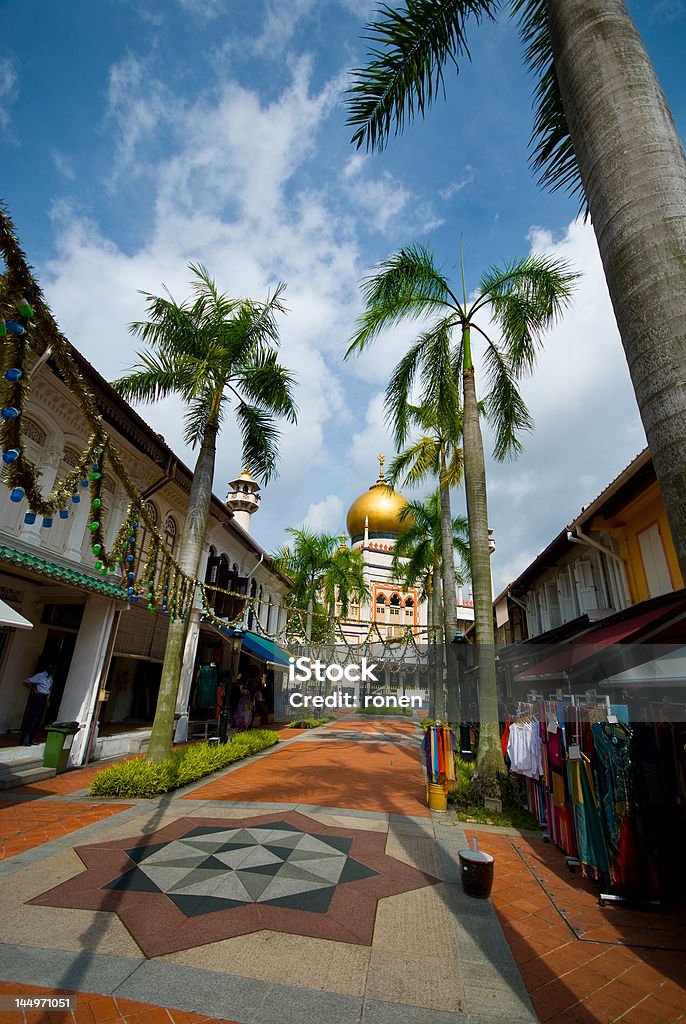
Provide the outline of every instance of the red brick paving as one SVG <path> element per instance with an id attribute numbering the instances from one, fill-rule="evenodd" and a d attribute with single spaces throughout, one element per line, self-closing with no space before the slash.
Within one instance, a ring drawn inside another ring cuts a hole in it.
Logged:
<path id="1" fill-rule="evenodd" d="M 597 907 L 598 887 L 568 870 L 564 856 L 555 848 L 538 839 L 527 840 L 488 833 L 466 831 L 469 841 L 477 835 L 480 848 L 496 857 L 492 901 L 541 1023 L 546 1024 L 671 1024 L 686 1020 L 686 944 L 675 952 L 657 946 L 678 943 L 686 930 L 683 914 L 676 911 L 634 911 L 621 907 Z M 523 855 L 566 916 L 561 914 L 522 859 Z M 586 924 L 583 936 L 577 937 L 565 919 Z"/>
<path id="2" fill-rule="evenodd" d="M 31 998 L 69 996 L 76 997 L 75 1009 L 70 1011 L 20 1009 L 0 1012 L 0 1024 L 237 1024 L 230 1021 L 129 1000 L 87 993 L 75 993 L 71 990 L 55 989 L 4 982 L 0 982 L 0 994 L 5 1002 L 8 997 L 17 996 Z"/>
<path id="3" fill-rule="evenodd" d="M 313 741 L 296 743 L 275 751 L 267 757 L 251 762 L 223 777 L 210 782 L 181 799 L 206 800 L 243 800 L 259 802 L 299 803 L 428 817 L 418 751 L 410 747 L 383 743 L 376 744 L 341 741 L 316 741 L 313 736 Z"/>
<path id="4" fill-rule="evenodd" d="M 119 803 L 54 802 L 26 801 L 19 802 L 0 800 L 0 861 L 59 837 L 85 827 L 119 812 L 132 805 Z"/>

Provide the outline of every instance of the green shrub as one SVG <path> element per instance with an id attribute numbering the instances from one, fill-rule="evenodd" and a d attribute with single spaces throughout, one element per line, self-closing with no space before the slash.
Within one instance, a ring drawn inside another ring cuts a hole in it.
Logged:
<path id="1" fill-rule="evenodd" d="M 227 744 L 199 743 L 174 751 L 169 759 L 158 763 L 139 758 L 124 761 L 105 768 L 93 778 L 89 791 L 92 796 L 135 798 L 149 798 L 189 784 L 269 747 L 278 742 L 279 738 L 275 731 L 263 729 L 236 734 Z"/>

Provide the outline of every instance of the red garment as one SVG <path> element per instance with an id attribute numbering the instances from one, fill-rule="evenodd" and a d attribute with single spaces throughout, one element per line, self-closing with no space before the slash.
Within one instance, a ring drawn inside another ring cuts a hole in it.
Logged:
<path id="1" fill-rule="evenodd" d="M 509 738 L 510 728 L 510 721 L 508 721 L 505 726 L 505 728 L 501 737 L 501 746 L 503 758 L 505 758 L 507 751 Z"/>

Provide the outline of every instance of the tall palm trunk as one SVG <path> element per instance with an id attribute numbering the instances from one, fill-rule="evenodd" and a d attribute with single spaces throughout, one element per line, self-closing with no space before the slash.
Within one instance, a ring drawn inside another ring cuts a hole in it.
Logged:
<path id="1" fill-rule="evenodd" d="M 182 569 L 192 578 L 198 578 L 208 520 L 212 491 L 218 427 L 216 421 L 207 423 L 194 471 L 188 504 L 188 510 L 181 536 L 178 561 Z M 147 756 L 154 761 L 161 761 L 169 757 L 171 752 L 175 710 L 189 621 L 188 614 L 183 622 L 177 617 L 174 622 L 170 622 L 156 711 Z"/>
<path id="2" fill-rule="evenodd" d="M 445 718 L 445 705 L 443 693 L 443 641 L 441 583 L 439 554 L 435 551 L 431 580 L 431 621 L 432 627 L 429 637 L 429 641 L 432 645 L 432 651 L 433 659 L 431 665 L 432 707 L 429 716 L 435 719 Z"/>
<path id="3" fill-rule="evenodd" d="M 494 776 L 505 769 L 500 743 L 498 715 L 489 541 L 485 460 L 476 395 L 474 374 L 469 345 L 469 327 L 464 327 L 463 332 L 465 367 L 463 374 L 463 455 L 476 635 L 477 644 L 479 713 L 479 742 L 477 764 L 477 774 L 483 778 Z"/>
<path id="4" fill-rule="evenodd" d="M 445 445 L 442 443 L 440 453 L 440 477 L 439 484 L 441 519 L 441 537 L 443 580 L 443 597 L 444 639 L 446 660 L 447 700 L 446 716 L 451 723 L 460 723 L 460 699 L 456 652 L 452 642 L 457 630 L 456 585 L 450 491 L 448 482 Z"/>
<path id="5" fill-rule="evenodd" d="M 549 28 L 562 100 L 637 401 L 665 503 L 682 575 L 686 580 L 686 445 L 683 440 L 686 412 L 686 160 L 672 117 L 642 42 L 622 0 L 549 0 Z"/>

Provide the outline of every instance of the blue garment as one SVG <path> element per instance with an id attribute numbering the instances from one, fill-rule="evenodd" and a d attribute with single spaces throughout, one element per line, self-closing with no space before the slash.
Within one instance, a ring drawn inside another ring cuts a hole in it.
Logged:
<path id="1" fill-rule="evenodd" d="M 48 695 L 53 685 L 53 677 L 45 670 L 26 679 L 26 683 L 38 694 Z"/>

